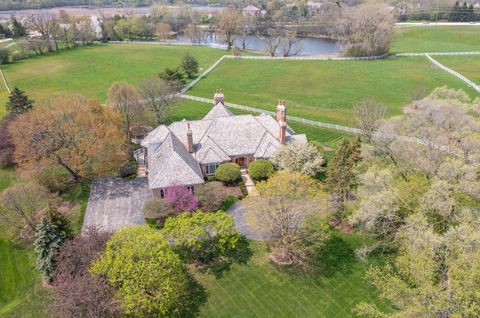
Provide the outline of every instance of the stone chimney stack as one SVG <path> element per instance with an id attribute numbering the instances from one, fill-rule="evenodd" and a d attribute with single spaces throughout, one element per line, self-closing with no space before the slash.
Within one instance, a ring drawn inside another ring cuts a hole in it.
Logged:
<path id="1" fill-rule="evenodd" d="M 194 152 L 193 143 L 193 136 L 192 131 L 190 127 L 190 123 L 188 123 L 187 128 L 188 126 L 187 133 L 187 148 L 190 153 L 192 153 Z"/>
<path id="2" fill-rule="evenodd" d="M 286 138 L 286 132 L 287 126 L 286 122 L 282 121 L 280 121 L 279 124 L 279 134 L 278 139 L 279 141 L 282 145 L 285 144 Z"/>
<path id="3" fill-rule="evenodd" d="M 286 122 L 286 117 L 287 117 L 285 104 L 285 100 L 280 100 L 277 107 L 277 114 L 276 118 L 278 122 Z"/>
<path id="4" fill-rule="evenodd" d="M 222 103 L 224 106 L 224 95 L 221 89 L 217 89 L 214 95 L 214 99 L 215 107 L 218 103 Z"/>

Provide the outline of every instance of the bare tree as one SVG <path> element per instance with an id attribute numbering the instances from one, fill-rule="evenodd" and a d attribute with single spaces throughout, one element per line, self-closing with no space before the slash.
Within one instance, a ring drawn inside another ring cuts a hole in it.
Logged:
<path id="1" fill-rule="evenodd" d="M 292 56 L 300 54 L 303 49 L 301 39 L 298 38 L 297 34 L 297 30 L 289 30 L 284 33 L 284 37 L 282 41 L 282 46 L 283 56 L 285 57 Z"/>
<path id="2" fill-rule="evenodd" d="M 94 30 L 90 21 L 81 19 L 76 24 L 76 41 L 80 41 L 83 45 L 87 44 L 91 44 L 96 38 L 96 34 Z"/>
<path id="3" fill-rule="evenodd" d="M 53 39 L 56 27 L 58 26 L 55 18 L 50 14 L 46 11 L 41 10 L 30 16 L 29 21 L 30 26 L 32 30 L 38 32 L 41 37 L 45 42 L 49 51 L 53 51 L 53 47 L 51 44 L 51 40 Z"/>
<path id="4" fill-rule="evenodd" d="M 204 34 L 203 30 L 199 27 L 199 25 L 195 23 L 190 23 L 184 30 L 185 35 L 190 39 L 191 43 L 195 44 L 199 44 L 203 42 L 204 38 Z"/>
<path id="5" fill-rule="evenodd" d="M 141 117 L 142 109 L 138 92 L 134 87 L 124 82 L 115 82 L 111 87 L 108 94 L 108 102 L 110 106 L 111 106 L 119 112 L 122 118 L 123 124 L 123 128 L 126 135 L 128 141 L 132 140 L 131 139 L 131 129 L 140 117 Z"/>
<path id="6" fill-rule="evenodd" d="M 360 102 L 354 105 L 354 112 L 356 117 L 356 121 L 361 130 L 363 135 L 370 144 L 372 141 L 372 137 L 388 114 L 388 110 L 386 106 L 382 103 L 378 102 L 371 98 L 365 98 Z"/>
<path id="7" fill-rule="evenodd" d="M 337 33 L 340 38 L 343 45 L 344 54 L 351 56 L 373 56 L 388 53 L 393 33 L 394 23 L 394 18 L 390 9 L 384 4 L 377 2 L 368 2 L 357 6 L 344 8 L 341 19 L 338 22 L 338 29 Z"/>
<path id="8" fill-rule="evenodd" d="M 222 37 L 227 45 L 227 49 L 229 50 L 232 48 L 236 35 L 238 34 L 241 21 L 241 15 L 239 11 L 233 8 L 229 8 L 219 13 L 218 20 L 216 25 L 218 32 Z"/>
<path id="9" fill-rule="evenodd" d="M 162 40 L 165 42 L 169 35 L 171 31 L 171 28 L 169 24 L 162 22 L 161 22 L 156 25 L 156 35 L 158 39 L 158 40 Z"/>
<path id="10" fill-rule="evenodd" d="M 171 106 L 176 102 L 177 98 L 175 94 L 178 90 L 178 86 L 172 84 L 164 80 L 157 77 L 153 77 L 142 80 L 139 85 L 139 90 L 141 94 L 145 104 L 155 115 L 157 124 L 161 123 L 165 115 Z"/>
<path id="11" fill-rule="evenodd" d="M 247 44 L 247 39 L 250 34 L 251 34 L 252 30 L 252 26 L 253 18 L 249 16 L 242 16 L 240 20 L 237 36 L 241 43 L 242 49 L 242 50 L 246 50 Z"/>

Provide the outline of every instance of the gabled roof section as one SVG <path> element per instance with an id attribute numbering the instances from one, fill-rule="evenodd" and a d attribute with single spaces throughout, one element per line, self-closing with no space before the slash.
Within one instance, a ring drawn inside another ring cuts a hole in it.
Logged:
<path id="1" fill-rule="evenodd" d="M 233 115 L 233 113 L 225 106 L 221 103 L 217 103 L 209 112 L 203 119 L 206 120 L 210 119 L 214 119 L 224 117 L 228 117 Z"/>
<path id="2" fill-rule="evenodd" d="M 183 144 L 187 145 L 187 138 L 188 124 L 192 132 L 193 138 L 193 143 L 194 145 L 198 144 L 205 135 L 207 131 L 215 120 L 200 120 L 188 121 L 184 120 L 186 121 L 181 121 L 175 122 L 168 126 L 168 128 Z"/>
<path id="3" fill-rule="evenodd" d="M 279 124 L 272 116 L 264 114 L 263 114 L 253 117 L 268 131 L 274 136 L 278 136 L 279 132 Z M 287 136 L 295 133 L 288 125 L 287 127 Z"/>
<path id="4" fill-rule="evenodd" d="M 213 141 L 210 137 L 206 136 L 202 141 L 202 142 L 199 146 L 195 155 L 197 160 L 202 164 L 214 163 L 218 163 L 230 160 L 230 157 Z"/>
<path id="5" fill-rule="evenodd" d="M 146 137 L 142 140 L 141 145 L 141 146 L 146 147 L 147 147 L 151 144 L 158 144 L 162 143 L 164 139 L 165 139 L 170 132 L 170 131 L 166 126 L 162 125 L 161 125 L 156 128 L 148 133 Z"/>
<path id="6" fill-rule="evenodd" d="M 272 157 L 276 150 L 281 146 L 280 142 L 269 133 L 267 132 L 266 131 L 254 155 L 255 158 L 268 158 Z"/>
<path id="7" fill-rule="evenodd" d="M 151 157 L 150 163 L 148 176 L 150 189 L 157 188 L 164 188 L 169 186 L 176 182 L 178 182 L 184 185 L 192 185 L 204 183 L 204 180 L 202 172 L 198 163 L 186 149 L 182 143 L 173 133 L 169 132 L 160 146 Z"/>

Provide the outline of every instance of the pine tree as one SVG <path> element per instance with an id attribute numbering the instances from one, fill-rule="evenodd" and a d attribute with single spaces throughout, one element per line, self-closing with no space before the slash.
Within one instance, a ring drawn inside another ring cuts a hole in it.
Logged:
<path id="1" fill-rule="evenodd" d="M 43 278 L 49 282 L 53 281 L 52 280 L 52 274 L 55 268 L 54 258 L 64 239 L 60 233 L 58 232 L 57 227 L 50 223 L 47 218 L 44 218 L 41 224 L 38 225 L 36 229 L 36 239 L 34 243 L 35 250 L 38 254 L 37 259 L 37 266 L 38 270 L 42 273 Z"/>
<path id="2" fill-rule="evenodd" d="M 33 108 L 33 101 L 29 99 L 25 92 L 15 87 L 12 91 L 9 97 L 9 100 L 6 105 L 6 108 L 10 113 L 19 114 L 23 113 Z"/>
<path id="3" fill-rule="evenodd" d="M 456 1 L 454 6 L 451 12 L 450 13 L 448 20 L 451 22 L 453 22 L 458 21 L 459 17 L 460 9 L 460 5 L 458 1 Z"/>
<path id="4" fill-rule="evenodd" d="M 337 196 L 342 204 L 346 202 L 354 185 L 355 177 L 354 169 L 360 158 L 360 150 L 361 142 L 359 138 L 351 142 L 347 139 L 343 140 L 335 156 L 330 161 L 328 164 L 327 173 L 327 185 L 331 193 Z"/>
<path id="5" fill-rule="evenodd" d="M 186 53 L 183 57 L 181 63 L 181 67 L 185 74 L 190 78 L 191 78 L 197 73 L 199 65 L 198 62 L 195 57 L 188 53 Z"/>
<path id="6" fill-rule="evenodd" d="M 10 25 L 12 33 L 13 38 L 19 38 L 23 36 L 26 36 L 27 34 L 26 28 L 12 15 L 10 19 Z"/>
<path id="7" fill-rule="evenodd" d="M 47 212 L 47 213 L 46 217 L 49 223 L 56 227 L 57 230 L 62 239 L 69 239 L 73 238 L 73 231 L 71 227 L 70 221 L 54 207 L 50 206 Z"/>

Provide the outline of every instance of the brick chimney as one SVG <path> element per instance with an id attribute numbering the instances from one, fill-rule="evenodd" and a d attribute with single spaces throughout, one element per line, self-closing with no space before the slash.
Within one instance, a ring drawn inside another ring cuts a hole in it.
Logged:
<path id="1" fill-rule="evenodd" d="M 284 121 L 280 121 L 279 124 L 279 134 L 278 139 L 281 144 L 285 144 L 286 138 L 286 131 L 287 125 Z"/>
<path id="2" fill-rule="evenodd" d="M 286 117 L 287 117 L 285 104 L 285 100 L 280 100 L 277 107 L 277 113 L 276 118 L 278 122 L 286 122 Z"/>
<path id="3" fill-rule="evenodd" d="M 221 89 L 217 89 L 214 95 L 214 99 L 215 107 L 218 103 L 222 103 L 224 106 L 224 95 Z"/>
<path id="4" fill-rule="evenodd" d="M 187 132 L 187 148 L 190 153 L 192 153 L 194 152 L 193 143 L 193 136 L 192 131 L 190 125 L 190 123 L 188 123 L 187 126 L 188 127 Z"/>

